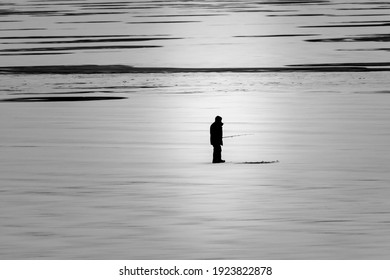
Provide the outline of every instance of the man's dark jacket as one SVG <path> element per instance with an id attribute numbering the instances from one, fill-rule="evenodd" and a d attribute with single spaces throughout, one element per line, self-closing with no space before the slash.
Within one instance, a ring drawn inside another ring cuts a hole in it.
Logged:
<path id="1" fill-rule="evenodd" d="M 222 141 L 223 136 L 223 132 L 222 128 L 223 124 L 222 122 L 217 122 L 217 121 L 210 125 L 210 144 L 214 146 L 221 145 L 223 145 L 223 139 Z"/>

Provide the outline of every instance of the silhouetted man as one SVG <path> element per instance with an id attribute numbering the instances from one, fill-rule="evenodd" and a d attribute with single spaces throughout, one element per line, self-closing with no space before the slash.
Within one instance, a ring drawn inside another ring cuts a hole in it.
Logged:
<path id="1" fill-rule="evenodd" d="M 223 139 L 222 141 L 223 136 L 223 132 L 222 127 L 223 126 L 222 119 L 219 115 L 215 117 L 215 121 L 210 127 L 210 142 L 213 147 L 213 163 L 221 163 L 225 162 L 225 161 L 221 159 L 221 154 L 222 150 L 221 146 L 223 145 Z"/>

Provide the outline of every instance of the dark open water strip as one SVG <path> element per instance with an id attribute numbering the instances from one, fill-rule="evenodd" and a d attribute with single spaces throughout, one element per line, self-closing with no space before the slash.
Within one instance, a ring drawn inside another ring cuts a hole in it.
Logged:
<path id="1" fill-rule="evenodd" d="M 355 36 L 341 37 L 335 38 L 315 39 L 307 39 L 304 41 L 311 42 L 390 42 L 390 34 L 375 34 L 373 35 L 365 35 Z"/>
<path id="2" fill-rule="evenodd" d="M 81 50 L 85 50 L 116 49 L 133 49 L 152 48 L 156 48 L 161 47 L 163 46 L 153 45 L 134 45 L 130 46 L 122 45 L 112 45 L 108 46 L 87 46 L 65 47 L 50 47 L 42 48 L 44 47 L 34 48 L 10 49 L 6 49 L 0 50 L 0 52 L 10 53 L 29 52 L 39 52 L 58 51 L 66 51 Z"/>
<path id="3" fill-rule="evenodd" d="M 126 97 L 116 96 L 49 96 L 47 97 L 26 97 L 18 98 L 0 99 L 0 102 L 60 102 L 91 101 L 112 100 L 127 99 Z"/>
<path id="4" fill-rule="evenodd" d="M 254 72 L 358 72 L 381 71 L 390 71 L 390 62 L 374 62 L 370 63 L 339 63 L 317 64 L 304 64 L 290 65 L 283 67 L 266 67 L 244 68 L 182 68 L 160 67 L 134 67 L 126 65 L 64 65 L 42 66 L 24 66 L 0 67 L 0 74 L 108 74 L 131 73 L 185 73 L 192 72 L 196 73 L 209 72 L 233 72 L 237 73 Z"/>
<path id="5" fill-rule="evenodd" d="M 173 40 L 184 39 L 182 38 L 166 38 L 162 37 L 158 38 L 150 37 L 151 38 L 145 37 L 139 38 L 133 37 L 135 38 L 106 38 L 90 39 L 86 39 L 70 40 L 64 41 L 60 40 L 56 41 L 41 41 L 19 42 L 5 42 L 1 44 L 71 44 L 90 43 L 103 43 L 124 42 L 141 42 L 146 41 L 167 40 Z M 2 38 L 0 37 L 0 39 L 4 39 Z"/>

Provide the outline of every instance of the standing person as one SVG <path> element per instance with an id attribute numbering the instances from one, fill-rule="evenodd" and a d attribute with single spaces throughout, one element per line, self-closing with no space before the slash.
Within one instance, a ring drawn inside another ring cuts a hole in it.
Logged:
<path id="1" fill-rule="evenodd" d="M 223 144 L 223 139 L 222 141 L 223 136 L 223 132 L 222 128 L 223 124 L 222 121 L 222 117 L 218 116 L 215 117 L 215 121 L 210 127 L 210 143 L 213 147 L 213 163 L 221 163 L 225 162 L 225 161 L 221 159 L 222 148 L 221 147 Z"/>

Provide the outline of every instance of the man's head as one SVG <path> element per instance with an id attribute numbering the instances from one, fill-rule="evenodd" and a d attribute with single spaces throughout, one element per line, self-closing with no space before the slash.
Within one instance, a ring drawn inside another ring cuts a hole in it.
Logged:
<path id="1" fill-rule="evenodd" d="M 218 116 L 216 116 L 215 119 L 215 121 L 221 123 L 222 121 L 222 117 Z"/>

